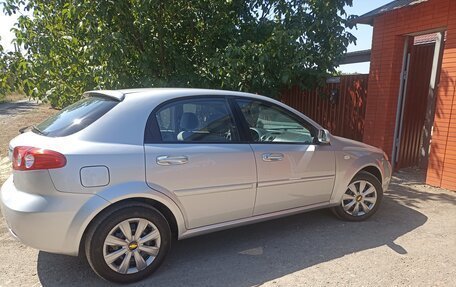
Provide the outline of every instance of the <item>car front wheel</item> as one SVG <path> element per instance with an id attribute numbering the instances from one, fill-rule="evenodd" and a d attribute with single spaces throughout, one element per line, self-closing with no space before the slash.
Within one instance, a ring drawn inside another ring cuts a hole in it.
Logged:
<path id="1" fill-rule="evenodd" d="M 124 283 L 128 283 L 141 280 L 153 273 L 162 263 L 170 247 L 171 232 L 167 221 L 163 215 L 156 209 L 143 205 L 134 206 L 131 205 L 127 207 L 118 207 L 109 212 L 104 213 L 101 217 L 96 220 L 89 231 L 86 238 L 85 247 L 86 256 L 89 263 L 93 270 L 101 277 L 109 281 Z"/>
<path id="2" fill-rule="evenodd" d="M 348 186 L 342 198 L 340 205 L 332 208 L 332 210 L 339 218 L 350 221 L 361 221 L 366 219 L 373 215 L 378 209 L 383 197 L 383 192 L 381 184 L 377 178 L 371 174 L 366 172 L 359 172 L 352 180 Z"/>

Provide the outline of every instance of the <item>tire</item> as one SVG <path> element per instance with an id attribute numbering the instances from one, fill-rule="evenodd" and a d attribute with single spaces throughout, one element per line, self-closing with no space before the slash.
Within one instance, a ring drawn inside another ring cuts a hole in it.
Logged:
<path id="1" fill-rule="evenodd" d="M 96 274 L 106 280 L 119 283 L 131 283 L 144 279 L 156 271 L 163 262 L 170 248 L 171 238 L 171 231 L 168 223 L 166 219 L 158 210 L 145 204 L 144 203 L 130 203 L 117 206 L 110 210 L 101 214 L 91 225 L 86 236 L 85 247 L 85 254 L 89 264 Z M 136 234 L 137 227 L 144 231 L 140 234 Z M 128 226 L 130 230 L 128 233 Z"/>
<path id="2" fill-rule="evenodd" d="M 361 171 L 351 181 L 341 199 L 341 203 L 331 209 L 338 218 L 348 221 L 362 221 L 367 219 L 377 212 L 383 197 L 383 191 L 382 186 L 378 179 L 373 175 L 367 172 Z M 364 188 L 360 193 L 359 189 L 363 188 L 362 183 L 365 183 Z M 359 209 L 355 209 L 357 205 Z"/>

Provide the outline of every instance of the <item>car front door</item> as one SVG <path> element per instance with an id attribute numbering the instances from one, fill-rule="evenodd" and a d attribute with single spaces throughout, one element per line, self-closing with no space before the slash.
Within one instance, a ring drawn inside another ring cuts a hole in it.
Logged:
<path id="1" fill-rule="evenodd" d="M 225 97 L 190 97 L 165 103 L 156 108 L 150 117 L 148 122 L 145 141 L 146 177 L 149 186 L 157 190 L 171 194 L 181 207 L 186 218 L 187 228 L 193 228 L 252 216 L 256 190 L 256 169 L 254 156 L 249 144 L 240 142 L 239 133 L 229 105 Z"/>
<path id="2" fill-rule="evenodd" d="M 335 176 L 335 156 L 329 145 L 318 145 L 314 139 L 317 133 L 316 129 L 299 116 L 271 102 L 245 98 L 237 98 L 236 101 L 238 114 L 242 117 L 244 128 L 250 135 L 251 146 L 255 155 L 258 177 L 257 195 L 253 215 L 257 215 L 299 207 L 323 204 L 328 202 L 332 193 Z"/>

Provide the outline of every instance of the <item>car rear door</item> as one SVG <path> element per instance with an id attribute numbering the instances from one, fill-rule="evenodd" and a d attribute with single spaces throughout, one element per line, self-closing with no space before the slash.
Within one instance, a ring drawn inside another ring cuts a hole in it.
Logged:
<path id="1" fill-rule="evenodd" d="M 193 228 L 252 216 L 256 190 L 256 168 L 253 153 L 248 143 L 241 143 L 238 129 L 229 105 L 225 97 L 210 96 L 181 98 L 164 103 L 156 108 L 149 118 L 145 139 L 146 179 L 149 185 L 153 188 L 170 194 L 178 203 L 186 218 L 187 228 Z"/>
<path id="2" fill-rule="evenodd" d="M 255 155 L 258 177 L 257 196 L 254 211 L 254 215 L 262 214 L 299 207 L 324 204 L 328 202 L 332 193 L 335 176 L 335 158 L 334 153 L 329 145 L 323 145 L 315 144 L 314 138 L 317 131 L 303 119 L 291 112 L 268 101 L 245 98 L 239 98 L 235 100 L 238 113 L 242 117 L 244 129 L 249 129 L 251 145 Z"/>

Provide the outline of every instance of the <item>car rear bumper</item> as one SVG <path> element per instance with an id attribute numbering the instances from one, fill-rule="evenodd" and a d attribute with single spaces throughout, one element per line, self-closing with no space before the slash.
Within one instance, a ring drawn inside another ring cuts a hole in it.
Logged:
<path id="1" fill-rule="evenodd" d="M 13 178 L 11 175 L 1 188 L 0 199 L 1 211 L 6 221 L 11 234 L 24 244 L 37 249 L 53 253 L 73 255 L 77 255 L 79 247 L 79 238 L 69 236 L 72 227 L 72 223 L 79 209 L 94 195 L 88 194 L 77 194 L 57 193 L 53 195 L 32 194 L 17 190 L 13 182 Z"/>

